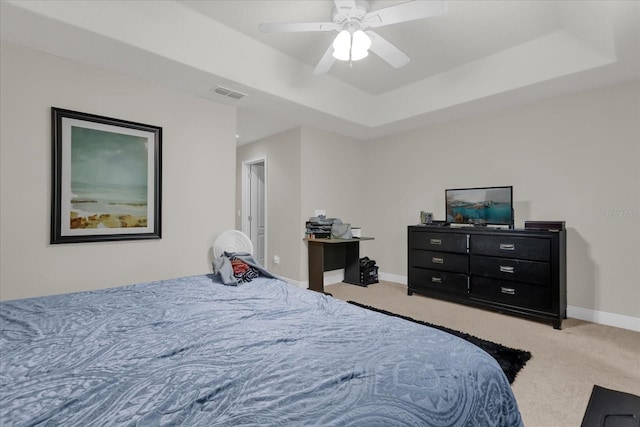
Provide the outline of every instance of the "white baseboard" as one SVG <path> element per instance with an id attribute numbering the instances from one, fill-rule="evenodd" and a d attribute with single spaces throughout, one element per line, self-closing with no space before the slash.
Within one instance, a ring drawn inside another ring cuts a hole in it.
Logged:
<path id="1" fill-rule="evenodd" d="M 324 273 L 324 284 L 325 286 L 340 283 L 344 280 L 344 269 L 340 269 L 338 270 L 334 270 L 327 272 Z"/>
<path id="2" fill-rule="evenodd" d="M 324 281 L 323 279 L 324 286 L 328 286 L 342 282 L 344 278 L 344 269 L 338 269 L 340 270 L 335 270 L 324 273 Z M 282 278 L 287 282 L 301 288 L 305 289 L 309 289 L 309 280 L 303 281 L 296 281 L 286 278 Z"/>
<path id="3" fill-rule="evenodd" d="M 324 286 L 330 286 L 335 284 L 342 283 L 344 278 L 344 269 L 340 269 L 338 270 L 329 271 L 324 273 Z M 405 285 L 407 284 L 407 280 L 406 276 L 402 276 L 398 275 L 383 273 L 379 273 L 379 279 Z M 301 282 L 286 278 L 282 278 L 287 282 L 301 288 L 308 289 L 309 285 L 308 280 Z"/>
<path id="4" fill-rule="evenodd" d="M 326 286 L 341 283 L 343 280 L 344 275 L 343 270 L 336 270 L 324 274 L 324 285 Z M 407 280 L 406 276 L 404 276 L 379 272 L 378 277 L 381 280 L 407 285 Z"/>
<path id="5" fill-rule="evenodd" d="M 567 316 L 574 318 L 591 322 L 640 332 L 640 318 L 623 315 L 578 307 L 568 306 L 567 309 Z"/>
<path id="6" fill-rule="evenodd" d="M 573 318 L 591 322 L 640 332 L 640 318 L 578 307 L 572 306 L 567 306 L 567 316 Z M 337 270 L 324 273 L 324 285 L 328 286 L 342 282 L 344 274 L 343 270 Z M 404 285 L 407 286 L 407 276 L 379 272 L 379 279 Z M 308 289 L 309 281 L 304 281 L 301 282 L 286 278 L 283 279 L 289 283 L 304 289 Z"/>
<path id="7" fill-rule="evenodd" d="M 640 318 L 595 310 L 572 306 L 567 306 L 567 316 L 570 317 L 591 322 L 640 332 Z M 407 276 L 397 275 L 379 272 L 379 279 L 387 281 L 407 285 Z"/>
<path id="8" fill-rule="evenodd" d="M 280 276 L 280 278 L 290 284 L 303 289 L 307 289 L 308 287 L 308 281 L 304 282 L 297 281 L 289 278 Z"/>
<path id="9" fill-rule="evenodd" d="M 378 276 L 380 280 L 388 281 L 401 284 L 403 285 L 407 285 L 407 276 L 404 276 L 392 274 L 381 272 L 379 272 Z"/>

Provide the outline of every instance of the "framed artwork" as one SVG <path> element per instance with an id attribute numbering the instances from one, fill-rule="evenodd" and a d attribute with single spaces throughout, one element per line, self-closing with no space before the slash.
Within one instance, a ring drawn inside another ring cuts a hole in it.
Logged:
<path id="1" fill-rule="evenodd" d="M 51 244 L 150 239 L 161 239 L 161 150 L 162 128 L 154 126 L 52 107 L 52 193 Z"/>

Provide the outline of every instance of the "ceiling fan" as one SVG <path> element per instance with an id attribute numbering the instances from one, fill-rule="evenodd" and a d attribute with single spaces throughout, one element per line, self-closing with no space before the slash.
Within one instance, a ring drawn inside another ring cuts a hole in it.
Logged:
<path id="1" fill-rule="evenodd" d="M 367 56 L 370 50 L 395 68 L 399 68 L 407 64 L 411 60 L 408 56 L 395 46 L 370 29 L 398 23 L 447 14 L 447 5 L 446 0 L 415 0 L 370 12 L 370 6 L 368 0 L 334 0 L 334 5 L 331 12 L 331 22 L 289 23 L 263 23 L 259 25 L 260 30 L 265 33 L 276 32 L 299 32 L 338 31 L 339 33 L 322 57 L 314 71 L 315 74 L 322 74 L 327 72 L 334 63 L 336 59 L 346 61 L 357 61 Z"/>

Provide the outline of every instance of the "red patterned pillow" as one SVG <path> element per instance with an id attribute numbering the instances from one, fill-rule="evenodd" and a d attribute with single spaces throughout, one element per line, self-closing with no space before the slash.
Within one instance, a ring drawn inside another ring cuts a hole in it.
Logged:
<path id="1" fill-rule="evenodd" d="M 250 282 L 253 278 L 261 276 L 259 270 L 255 268 L 250 266 L 243 261 L 233 256 L 230 260 L 232 267 L 234 275 L 238 280 L 239 283 L 245 283 Z"/>

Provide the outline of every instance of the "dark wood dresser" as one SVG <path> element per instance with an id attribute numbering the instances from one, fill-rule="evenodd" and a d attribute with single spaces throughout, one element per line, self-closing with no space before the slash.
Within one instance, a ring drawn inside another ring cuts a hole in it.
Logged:
<path id="1" fill-rule="evenodd" d="M 562 320 L 566 318 L 566 230 L 557 231 L 477 228 L 453 228 L 416 225 L 408 227 L 408 295 L 415 293 L 427 296 L 552 323 L 554 328 L 560 329 Z"/>

